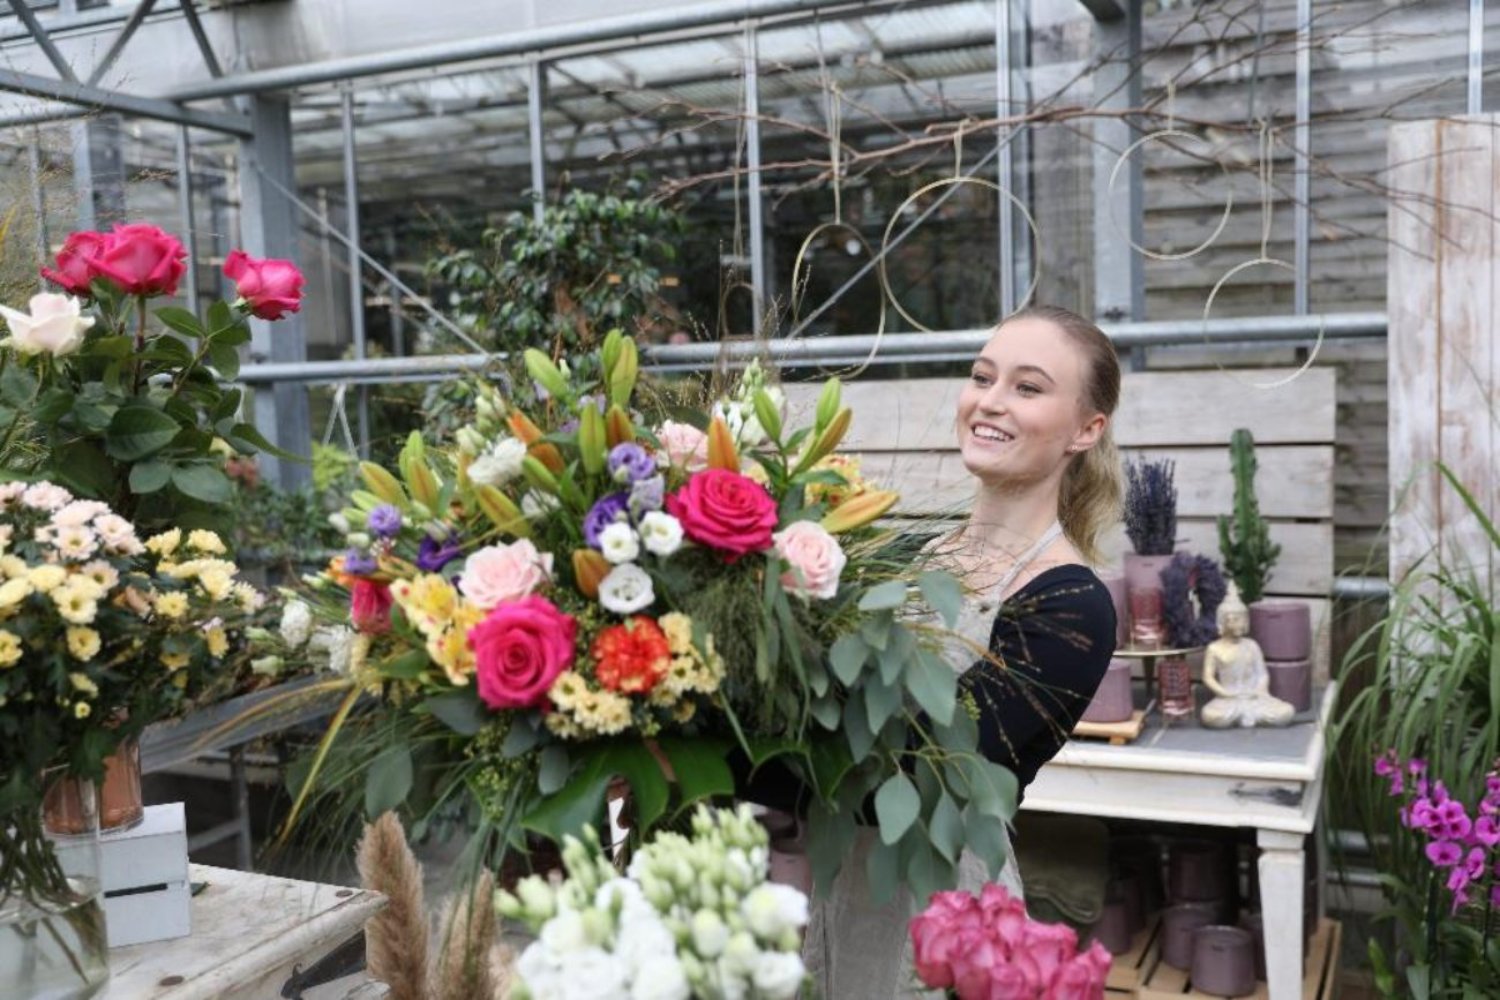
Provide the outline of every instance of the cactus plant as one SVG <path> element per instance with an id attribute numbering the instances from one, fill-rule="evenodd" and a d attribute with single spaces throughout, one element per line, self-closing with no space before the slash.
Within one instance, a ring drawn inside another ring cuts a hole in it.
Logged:
<path id="1" fill-rule="evenodd" d="M 1157 461 L 1129 461 L 1126 465 L 1127 482 L 1125 504 L 1126 530 L 1136 553 L 1142 555 L 1171 555 L 1175 547 L 1177 519 L 1176 515 L 1177 495 L 1174 482 L 1175 463 L 1167 458 Z"/>
<path id="2" fill-rule="evenodd" d="M 1220 548 L 1225 566 L 1247 604 L 1263 597 L 1270 570 L 1280 553 L 1280 546 L 1271 542 L 1267 522 L 1260 515 L 1254 484 L 1257 467 L 1253 437 L 1249 430 L 1240 427 L 1230 436 L 1231 467 L 1235 482 L 1233 515 L 1219 517 L 1217 523 Z"/>

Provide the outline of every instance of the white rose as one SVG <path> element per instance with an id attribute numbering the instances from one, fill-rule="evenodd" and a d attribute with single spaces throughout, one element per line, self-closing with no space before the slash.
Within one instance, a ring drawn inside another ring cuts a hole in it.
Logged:
<path id="1" fill-rule="evenodd" d="M 11 335 L 6 342 L 22 355 L 50 354 L 56 358 L 73 353 L 82 346 L 86 331 L 95 324 L 94 318 L 82 316 L 80 301 L 67 295 L 52 293 L 40 293 L 29 300 L 30 314 L 0 306 L 0 312 L 10 329 Z"/>
<path id="2" fill-rule="evenodd" d="M 653 511 L 643 517 L 640 524 L 640 535 L 645 548 L 650 552 L 661 557 L 667 557 L 675 553 L 681 546 L 683 538 L 683 527 L 676 517 L 661 511 Z"/>
<path id="3" fill-rule="evenodd" d="M 474 482 L 499 488 L 504 486 L 521 475 L 523 461 L 527 454 L 527 445 L 515 438 L 504 438 L 494 444 L 468 467 L 468 476 Z"/>
<path id="4" fill-rule="evenodd" d="M 504 601 L 520 599 L 534 592 L 548 580 L 554 567 L 551 553 L 541 554 L 529 539 L 521 539 L 507 545 L 488 546 L 475 552 L 468 557 L 458 583 L 458 590 L 476 607 L 488 611 Z"/>
<path id="5" fill-rule="evenodd" d="M 689 1000 L 691 993 L 682 965 L 670 952 L 670 945 L 667 953 L 652 956 L 638 966 L 630 994 L 631 1000 Z"/>
<path id="6" fill-rule="evenodd" d="M 793 953 L 765 952 L 757 956 L 752 969 L 751 978 L 759 996 L 769 1000 L 791 1000 L 802 984 L 805 974 L 804 966 L 799 956 Z"/>
<path id="7" fill-rule="evenodd" d="M 606 560 L 615 565 L 634 561 L 640 553 L 640 542 L 634 530 L 626 522 L 616 522 L 607 526 L 598 536 L 600 549 Z"/>
<path id="8" fill-rule="evenodd" d="M 751 891 L 740 906 L 748 928 L 761 940 L 776 941 L 789 929 L 800 929 L 808 920 L 808 900 L 803 893 L 789 886 L 767 882 Z"/>
<path id="9" fill-rule="evenodd" d="M 312 618 L 310 607 L 302 601 L 292 600 L 284 606 L 278 628 L 280 635 L 289 647 L 297 649 L 307 642 L 311 634 Z"/>
<path id="10" fill-rule="evenodd" d="M 836 596 L 841 573 L 848 560 L 835 537 L 819 524 L 811 521 L 796 521 L 772 536 L 776 552 L 788 565 L 788 570 L 782 574 L 780 583 L 785 591 L 798 595 L 826 600 Z"/>
<path id="11" fill-rule="evenodd" d="M 651 579 L 647 573 L 634 564 L 628 563 L 614 567 L 599 584 L 599 601 L 606 610 L 622 615 L 633 614 L 651 605 L 654 600 L 654 591 Z"/>

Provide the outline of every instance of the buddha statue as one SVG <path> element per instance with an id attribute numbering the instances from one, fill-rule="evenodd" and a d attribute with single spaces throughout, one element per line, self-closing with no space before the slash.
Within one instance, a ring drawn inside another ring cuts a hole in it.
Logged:
<path id="1" fill-rule="evenodd" d="M 1201 709 L 1201 722 L 1208 728 L 1250 727 L 1259 725 L 1282 726 L 1289 724 L 1295 714 L 1294 706 L 1269 694 L 1270 678 L 1260 646 L 1248 636 L 1249 613 L 1234 584 L 1230 583 L 1227 595 L 1218 608 L 1216 618 L 1221 636 L 1206 647 L 1203 671 L 1203 683 L 1215 696 Z"/>

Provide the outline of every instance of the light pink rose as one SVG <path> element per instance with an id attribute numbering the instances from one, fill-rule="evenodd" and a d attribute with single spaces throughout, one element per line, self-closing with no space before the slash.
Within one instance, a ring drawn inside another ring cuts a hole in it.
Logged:
<path id="1" fill-rule="evenodd" d="M 539 552 L 530 540 L 522 539 L 506 545 L 495 545 L 478 550 L 468 557 L 457 586 L 465 598 L 480 609 L 489 610 L 506 601 L 518 600 L 531 594 L 548 581 L 552 572 L 553 556 Z"/>
<path id="2" fill-rule="evenodd" d="M 782 588 L 791 593 L 825 600 L 833 598 L 837 592 L 841 573 L 847 559 L 835 537 L 819 524 L 811 521 L 796 521 L 772 536 L 777 554 L 788 563 L 789 569 L 781 575 Z"/>
<path id="3" fill-rule="evenodd" d="M 666 420 L 656 431 L 656 436 L 662 450 L 658 457 L 664 458 L 667 464 L 683 468 L 690 472 L 704 469 L 707 464 L 708 441 L 705 433 L 688 424 Z"/>

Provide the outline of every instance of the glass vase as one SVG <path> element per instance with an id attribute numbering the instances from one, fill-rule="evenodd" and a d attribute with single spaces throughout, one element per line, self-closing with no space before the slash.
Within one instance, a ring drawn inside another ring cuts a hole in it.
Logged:
<path id="1" fill-rule="evenodd" d="M 100 992 L 108 978 L 107 941 L 100 876 L 100 836 L 98 798 L 92 783 L 85 781 L 78 802 L 78 832 L 64 836 L 48 833 L 37 803 L 0 817 L 0 855 L 4 855 L 0 891 L 0 993 L 15 1000 L 81 1000 Z"/>
<path id="2" fill-rule="evenodd" d="M 106 832 L 133 828 L 144 819 L 139 742 L 135 736 L 122 741 L 114 753 L 104 759 L 105 775 L 101 786 L 70 777 L 58 778 L 47 787 L 43 809 L 48 834 L 73 836 L 85 833 L 91 823 Z"/>
<path id="3" fill-rule="evenodd" d="M 1163 593 L 1159 587 L 1144 587 L 1129 592 L 1128 599 L 1130 614 L 1130 646 L 1137 650 L 1157 650 L 1163 647 L 1165 638 L 1163 620 Z"/>

